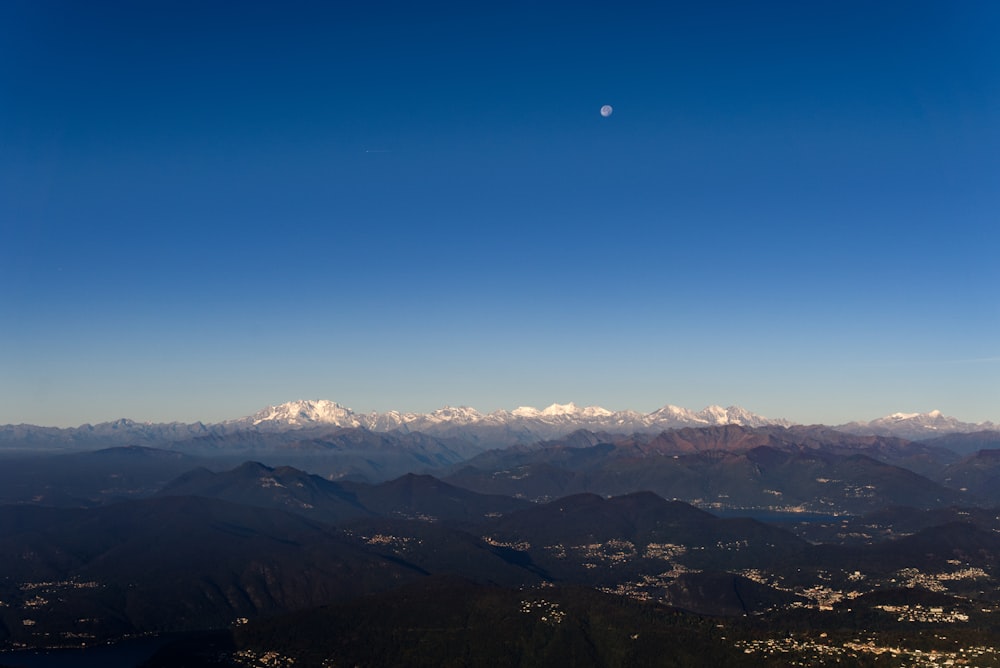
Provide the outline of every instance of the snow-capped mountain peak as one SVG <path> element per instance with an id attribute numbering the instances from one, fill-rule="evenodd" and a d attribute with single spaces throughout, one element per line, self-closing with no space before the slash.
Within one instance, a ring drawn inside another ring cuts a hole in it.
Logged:
<path id="1" fill-rule="evenodd" d="M 298 400 L 274 406 L 269 406 L 248 417 L 234 422 L 248 422 L 254 426 L 266 425 L 294 427 L 300 427 L 320 424 L 352 427 L 361 426 L 361 420 L 351 410 L 335 402 L 327 400 Z"/>
<path id="2" fill-rule="evenodd" d="M 269 430 L 333 427 L 360 427 L 375 431 L 421 431 L 433 434 L 458 429 L 465 431 L 492 428 L 514 429 L 525 437 L 549 438 L 579 428 L 610 431 L 618 433 L 730 424 L 755 427 L 769 425 L 789 426 L 787 421 L 768 419 L 735 406 L 725 408 L 715 405 L 709 406 L 698 413 L 669 404 L 651 413 L 643 414 L 628 410 L 612 411 L 599 406 L 580 407 L 573 402 L 552 404 L 543 409 L 523 405 L 511 411 L 498 410 L 486 415 L 468 406 L 446 406 L 428 413 L 402 413 L 396 410 L 358 414 L 337 402 L 326 400 L 299 400 L 267 407 L 250 416 L 224 423 L 230 427 Z"/>
<path id="3" fill-rule="evenodd" d="M 483 414 L 473 408 L 465 406 L 455 407 L 447 406 L 436 410 L 424 417 L 433 422 L 440 422 L 465 423 L 475 422 L 483 418 Z"/>
<path id="4" fill-rule="evenodd" d="M 573 402 L 565 404 L 558 404 L 554 403 L 542 410 L 540 414 L 544 416 L 556 416 L 575 415 L 580 411 Z"/>
<path id="5" fill-rule="evenodd" d="M 944 415 L 939 409 L 924 413 L 906 413 L 898 412 L 867 422 L 852 422 L 835 428 L 849 433 L 879 435 L 888 435 L 911 439 L 929 438 L 948 433 L 970 433 L 978 431 L 994 430 L 999 427 L 991 422 L 973 423 L 962 422 L 955 418 Z"/>
<path id="6" fill-rule="evenodd" d="M 669 430 L 733 425 L 752 428 L 793 426 L 787 420 L 766 418 L 736 406 L 711 405 L 698 412 L 670 404 L 648 413 L 626 410 L 611 411 L 598 406 L 580 407 L 574 403 L 552 404 L 543 409 L 523 405 L 513 410 L 497 409 L 485 415 L 468 406 L 446 407 L 427 413 L 388 411 L 359 414 L 334 401 L 316 399 L 294 401 L 267 407 L 249 416 L 213 424 L 141 423 L 126 419 L 69 429 L 23 425 L 0 426 L 0 443 L 27 439 L 32 443 L 48 443 L 64 447 L 67 443 L 158 444 L 196 440 L 210 437 L 239 438 L 239 432 L 261 432 L 266 434 L 307 429 L 302 438 L 307 440 L 348 428 L 358 428 L 376 432 L 397 432 L 447 438 L 474 448 L 504 447 L 514 444 L 530 444 L 562 437 L 580 429 L 607 434 L 656 433 Z M 913 440 L 931 439 L 950 434 L 968 434 L 985 431 L 1000 431 L 1000 425 L 989 422 L 962 422 L 937 410 L 924 413 L 897 412 L 868 422 L 854 422 L 832 427 L 836 430 L 859 435 L 891 436 Z M 252 436 L 249 441 L 255 447 L 261 443 Z"/>
<path id="7" fill-rule="evenodd" d="M 554 403 L 541 410 L 533 407 L 521 406 L 508 413 L 515 418 L 530 419 L 570 418 L 591 419 L 597 419 L 610 417 L 616 414 L 602 407 L 596 406 L 579 407 L 573 401 L 566 404 Z"/>
<path id="8" fill-rule="evenodd" d="M 693 413 L 688 409 L 676 406 L 671 404 L 668 404 L 650 414 L 652 415 L 661 415 L 688 416 Z"/>
<path id="9" fill-rule="evenodd" d="M 697 416 L 712 424 L 716 424 L 718 425 L 730 423 L 729 416 L 727 409 L 717 405 L 710 405 L 698 413 Z"/>

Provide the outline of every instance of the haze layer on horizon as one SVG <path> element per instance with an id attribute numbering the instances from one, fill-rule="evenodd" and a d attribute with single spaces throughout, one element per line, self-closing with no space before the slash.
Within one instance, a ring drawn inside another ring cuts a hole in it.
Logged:
<path id="1" fill-rule="evenodd" d="M 650 411 L 669 403 L 692 408 L 737 404 L 765 416 L 827 424 L 935 409 L 967 421 L 1000 420 L 1000 231 L 1000 7 L 995 3 L 711 2 L 688 8 L 665 3 L 619 7 L 606 3 L 470 5 L 466 3 L 192 3 L 14 1 L 0 4 L 0 275 L 4 295 L 0 345 L 0 422 L 76 426 L 123 417 L 152 421 L 222 421 L 295 398 L 330 398 L 360 411 L 470 405 L 482 411 L 563 402 Z"/>

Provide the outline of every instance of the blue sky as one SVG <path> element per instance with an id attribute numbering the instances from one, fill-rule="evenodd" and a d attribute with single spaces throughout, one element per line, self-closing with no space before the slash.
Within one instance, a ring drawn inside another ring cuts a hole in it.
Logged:
<path id="1" fill-rule="evenodd" d="M 935 408 L 969 421 L 1000 420 L 1000 43 L 1000 6 L 993 2 L 553 3 L 66 2 L 12 0 L 0 4 L 0 422 L 69 425 L 113 419 L 216 421 L 296 398 L 329 398 L 359 410 L 427 410 L 460 403 L 485 410 L 572 401 L 615 409 L 738 404 L 765 415 L 826 424 Z"/>

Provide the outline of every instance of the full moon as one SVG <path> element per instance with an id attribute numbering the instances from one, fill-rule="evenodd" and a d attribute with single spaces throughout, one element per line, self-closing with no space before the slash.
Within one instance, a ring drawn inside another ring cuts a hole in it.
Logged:
<path id="1" fill-rule="evenodd" d="M 609 117 L 613 112 L 613 107 L 610 105 L 603 105 L 600 110 L 601 117 Z"/>

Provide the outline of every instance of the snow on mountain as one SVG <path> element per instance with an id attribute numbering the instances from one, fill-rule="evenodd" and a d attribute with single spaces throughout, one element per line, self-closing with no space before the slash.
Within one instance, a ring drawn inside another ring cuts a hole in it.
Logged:
<path id="1" fill-rule="evenodd" d="M 362 422 L 365 427 L 374 431 L 392 431 L 397 429 L 407 431 L 407 424 L 417 420 L 422 416 L 412 413 L 403 413 L 393 410 L 382 413 L 374 412 L 366 414 L 361 418 Z"/>
<path id="2" fill-rule="evenodd" d="M 336 402 L 327 400 L 299 400 L 265 408 L 249 416 L 216 424 L 150 424 L 124 419 L 71 429 L 62 429 L 22 425 L 0 426 L 0 445 L 17 444 L 21 447 L 81 447 L 95 445 L 139 444 L 153 446 L 224 436 L 231 437 L 240 432 L 274 433 L 302 429 L 310 430 L 360 428 L 378 432 L 422 433 L 433 438 L 446 438 L 472 444 L 477 448 L 502 447 L 518 443 L 528 444 L 563 436 L 580 429 L 617 434 L 644 433 L 732 424 L 745 427 L 792 426 L 787 420 L 766 418 L 736 406 L 709 406 L 697 412 L 670 404 L 646 414 L 630 410 L 613 411 L 597 406 L 580 407 L 574 403 L 552 404 L 543 409 L 527 406 L 485 414 L 466 406 L 440 408 L 430 413 L 376 412 L 359 414 Z M 833 428 L 857 435 L 894 436 L 913 440 L 926 439 L 949 434 L 1000 430 L 1000 425 L 989 422 L 965 423 L 936 410 L 925 413 L 896 413 L 868 422 L 853 422 Z"/>
<path id="3" fill-rule="evenodd" d="M 569 419 L 581 419 L 586 420 L 606 418 L 612 416 L 613 412 L 598 406 L 578 407 L 573 401 L 566 404 L 554 403 L 541 410 L 531 407 L 520 407 L 511 412 L 511 415 L 518 418 L 549 420 L 555 419 L 562 421 Z"/>
<path id="4" fill-rule="evenodd" d="M 731 406 L 726 408 L 716 405 L 709 406 L 698 412 L 669 404 L 645 416 L 645 423 L 650 426 L 660 426 L 664 428 L 669 428 L 726 425 L 730 424 L 748 427 L 755 427 L 773 425 L 788 427 L 791 423 L 783 419 L 771 419 L 758 415 L 738 406 Z"/>
<path id="5" fill-rule="evenodd" d="M 377 431 L 425 431 L 429 433 L 457 427 L 493 427 L 516 428 L 522 433 L 546 438 L 569 429 L 582 428 L 620 432 L 678 428 L 678 427 L 735 424 L 744 426 L 789 425 L 788 421 L 767 419 L 738 407 L 710 406 L 697 413 L 685 408 L 669 405 L 648 414 L 627 410 L 613 411 L 597 406 L 581 407 L 572 402 L 564 404 L 554 403 L 543 409 L 521 406 L 511 411 L 499 410 L 486 415 L 473 408 L 465 406 L 455 407 L 447 406 L 426 414 L 393 412 L 358 414 L 338 403 L 326 400 L 300 400 L 265 408 L 250 416 L 224 423 L 235 428 L 290 429 L 322 426 L 361 427 Z"/>
<path id="6" fill-rule="evenodd" d="M 578 414 L 590 418 L 596 418 L 598 419 L 610 417 L 614 414 L 613 412 L 598 406 L 589 406 L 578 410 Z"/>
<path id="7" fill-rule="evenodd" d="M 426 422 L 433 423 L 440 423 L 445 422 L 457 424 L 467 424 L 479 421 L 484 417 L 482 413 L 473 408 L 463 406 L 459 407 L 454 407 L 446 406 L 422 417 Z M 418 421 L 419 418 L 413 421 Z"/>
<path id="8" fill-rule="evenodd" d="M 330 400 L 298 400 L 275 406 L 269 406 L 248 417 L 226 423 L 238 426 L 297 428 L 322 425 L 330 425 L 342 427 L 357 427 L 364 426 L 364 420 L 350 409 Z"/>
<path id="9" fill-rule="evenodd" d="M 861 435 L 894 436 L 913 440 L 924 439 L 951 433 L 972 433 L 982 431 L 1000 430 L 1000 426 L 991 422 L 973 423 L 963 422 L 944 414 L 937 409 L 926 413 L 905 413 L 899 412 L 867 422 L 853 422 L 835 427 L 839 431 Z"/>
<path id="10" fill-rule="evenodd" d="M 544 409 L 540 413 L 541 416 L 549 417 L 560 416 L 570 416 L 579 414 L 579 410 L 573 402 L 566 404 L 558 404 L 554 403 Z"/>
<path id="11" fill-rule="evenodd" d="M 739 406 L 731 406 L 720 410 L 718 406 L 713 406 L 705 409 L 700 415 L 711 410 L 711 414 L 715 419 L 717 424 L 733 424 L 748 427 L 758 427 L 772 425 L 786 426 L 791 426 L 792 423 L 783 419 L 770 419 L 753 413 Z"/>
<path id="12" fill-rule="evenodd" d="M 713 425 L 722 425 L 730 423 L 728 413 L 726 409 L 717 405 L 712 405 L 707 407 L 698 413 L 697 414 L 698 417 Z"/>
<path id="13" fill-rule="evenodd" d="M 694 422 L 699 420 L 697 414 L 688 409 L 669 404 L 651 413 L 647 416 L 651 421 L 658 422 L 680 421 L 683 422 Z"/>

